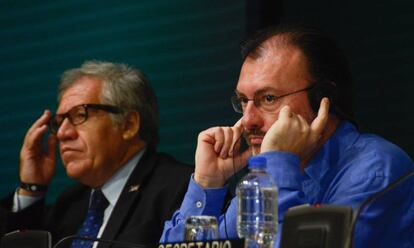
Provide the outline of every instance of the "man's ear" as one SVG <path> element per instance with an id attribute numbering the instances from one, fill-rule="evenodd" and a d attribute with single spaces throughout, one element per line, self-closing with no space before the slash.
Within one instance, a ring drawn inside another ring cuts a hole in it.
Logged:
<path id="1" fill-rule="evenodd" d="M 123 137 L 125 140 L 129 140 L 135 137 L 138 133 L 140 129 L 140 116 L 138 112 L 134 111 L 129 111 L 124 118 L 123 125 Z"/>

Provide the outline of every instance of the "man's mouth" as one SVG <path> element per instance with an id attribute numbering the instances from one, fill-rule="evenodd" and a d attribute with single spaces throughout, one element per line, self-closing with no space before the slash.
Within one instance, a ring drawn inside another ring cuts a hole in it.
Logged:
<path id="1" fill-rule="evenodd" d="M 249 146 L 260 146 L 262 142 L 265 135 L 265 132 L 259 131 L 261 130 L 246 130 L 243 135 L 245 138 Z"/>
<path id="2" fill-rule="evenodd" d="M 60 152 L 61 150 L 61 154 L 63 154 L 69 152 L 73 152 L 80 151 L 74 148 L 68 147 L 61 147 Z"/>
<path id="3" fill-rule="evenodd" d="M 247 140 L 248 140 L 249 145 L 261 145 L 261 144 L 263 140 L 263 136 L 259 135 L 249 135 Z"/>

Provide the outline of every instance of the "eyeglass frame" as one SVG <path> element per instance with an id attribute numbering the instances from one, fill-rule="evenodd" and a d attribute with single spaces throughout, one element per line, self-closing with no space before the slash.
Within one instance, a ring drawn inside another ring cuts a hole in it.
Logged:
<path id="1" fill-rule="evenodd" d="M 81 124 L 87 121 L 89 116 L 88 108 L 89 109 L 101 110 L 103 111 L 114 114 L 119 114 L 123 112 L 125 112 L 121 108 L 116 106 L 103 104 L 81 104 L 73 107 L 68 111 L 62 114 L 57 114 L 53 116 L 52 117 L 49 121 L 48 124 L 50 129 L 53 134 L 56 134 L 64 121 L 67 118 L 72 125 L 76 126 Z M 85 115 L 84 120 L 74 123 L 74 122 L 70 113 L 72 111 L 80 107 L 84 108 L 85 112 Z M 59 116 L 61 118 L 60 123 L 56 120 Z"/>
<path id="2" fill-rule="evenodd" d="M 240 113 L 243 114 L 243 110 L 242 105 L 240 99 L 239 101 L 240 97 L 236 94 L 231 97 L 231 101 L 233 109 L 236 113 Z M 278 96 L 274 95 L 273 94 L 275 103 L 276 102 L 280 99 L 284 97 L 312 89 L 315 85 L 316 84 L 312 84 L 312 85 L 306 87 L 302 89 L 294 91 L 289 93 L 283 94 Z M 247 100 L 246 106 L 249 101 L 253 101 L 255 107 L 262 111 L 260 107 L 261 105 L 259 97 L 255 95 L 252 100 L 246 97 L 245 100 Z M 263 94 L 262 96 L 271 95 L 269 94 Z M 273 112 L 271 111 L 264 111 L 267 112 Z"/>

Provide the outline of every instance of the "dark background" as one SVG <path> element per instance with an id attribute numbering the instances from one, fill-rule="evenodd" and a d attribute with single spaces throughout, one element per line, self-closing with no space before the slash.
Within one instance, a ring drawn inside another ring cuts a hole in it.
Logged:
<path id="1" fill-rule="evenodd" d="M 68 68 L 78 67 L 85 60 L 95 59 L 126 63 L 143 70 L 149 77 L 158 97 L 161 117 L 161 142 L 158 150 L 173 154 L 180 160 L 193 163 L 197 134 L 202 130 L 215 125 L 231 125 L 239 118 L 232 110 L 229 99 L 237 82 L 240 65 L 239 44 L 246 36 L 260 27 L 285 21 L 303 22 L 321 27 L 333 36 L 349 57 L 354 77 L 354 84 L 356 116 L 362 130 L 377 133 L 402 147 L 412 157 L 414 153 L 413 131 L 411 127 L 414 85 L 409 74 L 413 70 L 414 48 L 414 5 L 410 0 L 382 1 L 312 1 L 304 0 L 266 1 L 164 0 L 118 1 L 101 0 L 81 1 L 11 1 L 0 1 L 0 135 L 0 159 L 2 168 L 0 194 L 4 196 L 18 185 L 18 156 L 25 132 L 45 109 L 56 110 L 56 89 L 61 73 Z M 52 185 L 49 199 L 53 199 L 70 181 L 60 165 Z"/>

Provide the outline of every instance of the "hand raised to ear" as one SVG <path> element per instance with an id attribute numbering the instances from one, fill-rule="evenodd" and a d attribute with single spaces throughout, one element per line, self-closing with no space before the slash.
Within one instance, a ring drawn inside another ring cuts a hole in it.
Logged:
<path id="1" fill-rule="evenodd" d="M 292 112 L 289 106 L 284 106 L 280 111 L 278 120 L 273 124 L 266 134 L 261 146 L 261 152 L 274 151 L 281 151 L 294 153 L 302 159 L 308 156 L 311 151 L 313 151 L 319 141 L 328 121 L 329 107 L 329 102 L 328 98 L 322 98 L 317 116 L 310 125 L 302 116 Z"/>
<path id="2" fill-rule="evenodd" d="M 20 167 L 19 176 L 21 181 L 27 183 L 31 183 L 43 185 L 48 185 L 52 179 L 55 171 L 56 163 L 56 151 L 57 139 L 55 135 L 49 135 L 47 138 L 47 147 L 45 151 L 42 141 L 47 134 L 48 128 L 48 123 L 52 116 L 51 112 L 46 110 L 39 119 L 35 121 L 27 132 L 20 152 Z"/>

